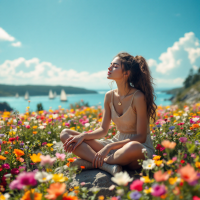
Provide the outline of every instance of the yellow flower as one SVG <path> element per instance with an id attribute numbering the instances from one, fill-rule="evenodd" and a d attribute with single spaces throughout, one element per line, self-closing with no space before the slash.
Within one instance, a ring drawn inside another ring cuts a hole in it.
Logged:
<path id="1" fill-rule="evenodd" d="M 157 156 L 159 155 L 155 156 L 154 155 L 153 160 L 160 160 L 161 156 Z"/>
<path id="2" fill-rule="evenodd" d="M 47 173 L 48 172 L 52 172 L 52 169 L 48 168 L 46 168 Z"/>
<path id="3" fill-rule="evenodd" d="M 72 127 L 69 129 L 74 130 L 75 130 L 75 127 Z"/>
<path id="4" fill-rule="evenodd" d="M 200 169 L 200 162 L 195 162 L 195 166 L 199 169 Z"/>
<path id="5" fill-rule="evenodd" d="M 34 129 L 35 129 L 38 127 L 36 126 L 31 127 Z"/>
<path id="6" fill-rule="evenodd" d="M 104 196 L 102 195 L 98 197 L 98 200 L 104 200 Z"/>
<path id="7" fill-rule="evenodd" d="M 50 147 L 54 144 L 51 143 L 46 144 L 48 147 Z"/>
<path id="8" fill-rule="evenodd" d="M 79 189 L 79 186 L 74 186 L 75 191 L 76 190 Z"/>
<path id="9" fill-rule="evenodd" d="M 148 189 L 144 189 L 144 193 L 148 194 L 152 192 L 152 188 L 151 187 Z"/>
<path id="10" fill-rule="evenodd" d="M 177 177 L 173 177 L 175 178 L 172 177 L 170 178 L 169 179 L 169 183 L 172 185 L 176 183 L 177 179 Z"/>
<path id="11" fill-rule="evenodd" d="M 150 183 L 154 181 L 155 180 L 150 180 L 148 176 L 144 176 L 140 179 L 145 183 Z"/>
<path id="12" fill-rule="evenodd" d="M 157 166 L 160 166 L 161 165 L 163 161 L 161 160 L 156 160 L 154 161 Z"/>
<path id="13" fill-rule="evenodd" d="M 66 177 L 64 177 L 64 175 L 60 173 L 58 174 L 54 174 L 52 179 L 56 182 L 64 182 L 68 180 L 68 178 Z"/>
<path id="14" fill-rule="evenodd" d="M 41 158 L 39 157 L 43 154 L 40 153 L 36 154 L 38 155 L 34 154 L 31 156 L 30 157 L 31 159 L 34 163 L 41 162 Z"/>
<path id="15" fill-rule="evenodd" d="M 168 162 L 167 160 L 167 165 L 171 165 L 174 161 L 173 160 L 169 160 Z"/>
<path id="16" fill-rule="evenodd" d="M 49 150 L 53 151 L 55 149 L 52 148 Z"/>
<path id="17" fill-rule="evenodd" d="M 6 160 L 6 157 L 5 157 L 1 155 L 0 156 L 0 160 Z"/>

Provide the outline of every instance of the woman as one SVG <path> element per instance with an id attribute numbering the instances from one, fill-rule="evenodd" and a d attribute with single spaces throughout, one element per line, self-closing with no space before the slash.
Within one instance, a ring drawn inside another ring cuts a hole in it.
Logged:
<path id="1" fill-rule="evenodd" d="M 142 149 L 146 149 L 148 157 L 151 158 L 155 151 L 151 140 L 149 127 L 150 119 L 151 117 L 155 123 L 157 105 L 154 102 L 154 92 L 152 79 L 149 68 L 145 59 L 141 56 L 137 56 L 135 57 L 125 52 L 121 52 L 115 56 L 108 69 L 107 78 L 115 81 L 118 89 L 109 91 L 105 95 L 104 106 L 104 110 L 101 127 L 93 132 L 87 133 L 80 133 L 76 131 L 65 129 L 61 132 L 61 140 L 64 144 L 64 149 L 68 152 L 72 152 L 81 158 L 76 160 L 73 164 L 79 166 L 84 165 L 86 169 L 99 168 L 109 172 L 113 175 L 116 173 L 121 171 L 123 166 L 133 170 L 141 167 L 138 163 L 137 159 L 145 159 Z M 107 135 L 111 120 L 115 123 L 118 131 L 116 135 L 111 139 L 99 139 Z"/>

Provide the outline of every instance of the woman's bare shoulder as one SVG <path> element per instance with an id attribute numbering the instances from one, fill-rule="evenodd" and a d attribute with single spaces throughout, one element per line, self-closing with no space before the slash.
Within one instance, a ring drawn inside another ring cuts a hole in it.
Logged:
<path id="1" fill-rule="evenodd" d="M 105 96 L 105 100 L 109 103 L 111 102 L 111 98 L 112 92 L 114 90 L 109 90 L 111 91 L 106 92 Z"/>

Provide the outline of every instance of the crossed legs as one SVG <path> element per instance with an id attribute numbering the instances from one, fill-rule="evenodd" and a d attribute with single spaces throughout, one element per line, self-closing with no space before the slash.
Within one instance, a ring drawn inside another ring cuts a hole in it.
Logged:
<path id="1" fill-rule="evenodd" d="M 142 150 L 144 147 L 140 143 L 135 141 L 131 141 L 123 146 L 123 147 L 119 149 L 113 154 L 107 157 L 105 161 L 108 164 L 119 164 L 119 165 L 128 167 L 130 169 L 137 169 L 141 167 L 136 160 L 141 159 L 145 159 L 143 152 L 142 154 Z M 101 150 L 104 146 L 99 142 L 98 141 L 93 139 L 94 140 L 86 140 L 79 145 L 73 152 L 73 153 L 81 158 L 90 162 L 92 162 L 96 153 L 97 152 Z M 63 143 L 71 136 L 80 134 L 79 132 L 68 129 L 64 129 L 60 134 L 60 138 Z"/>

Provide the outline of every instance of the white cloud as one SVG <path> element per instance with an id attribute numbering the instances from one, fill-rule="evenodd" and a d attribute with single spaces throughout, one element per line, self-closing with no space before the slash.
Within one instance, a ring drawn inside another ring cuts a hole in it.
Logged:
<path id="1" fill-rule="evenodd" d="M 168 48 L 166 52 L 162 53 L 158 59 L 162 62 L 158 63 L 155 59 L 149 59 L 148 62 L 150 67 L 155 66 L 158 73 L 168 75 L 172 74 L 174 69 L 178 69 L 182 70 L 184 67 L 184 69 L 188 69 L 193 66 L 189 65 L 188 66 L 188 61 L 191 64 L 197 64 L 196 62 L 200 57 L 200 50 L 199 39 L 194 36 L 196 35 L 192 32 L 188 32 L 190 33 L 185 33 L 184 37 L 181 37 L 178 42 L 177 40 L 173 45 L 173 46 Z"/>
<path id="2" fill-rule="evenodd" d="M 21 46 L 21 42 L 18 42 L 10 44 L 15 47 L 20 47 Z"/>
<path id="3" fill-rule="evenodd" d="M 8 34 L 5 30 L 0 27 L 0 40 L 9 41 L 13 41 L 16 39 L 14 37 Z"/>
<path id="4" fill-rule="evenodd" d="M 102 86 L 104 87 L 108 86 L 108 82 L 111 80 L 107 80 L 107 71 L 101 71 L 93 73 L 90 73 L 86 71 L 78 72 L 72 69 L 65 70 L 55 66 L 49 62 L 40 62 L 38 58 L 34 58 L 27 60 L 21 56 L 20 58 L 13 60 L 6 60 L 4 63 L 0 65 L 0 83 L 9 84 L 17 83 L 18 84 L 32 84 L 61 85 L 66 85 L 88 87 Z"/>
<path id="5" fill-rule="evenodd" d="M 185 79 L 178 77 L 180 78 L 170 79 L 163 79 L 157 78 L 155 82 L 158 84 L 162 84 L 173 85 L 181 85 Z"/>

